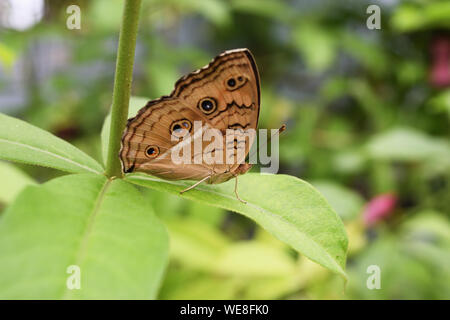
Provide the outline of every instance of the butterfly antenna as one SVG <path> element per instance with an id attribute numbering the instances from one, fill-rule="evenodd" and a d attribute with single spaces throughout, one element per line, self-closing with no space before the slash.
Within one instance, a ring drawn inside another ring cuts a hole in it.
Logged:
<path id="1" fill-rule="evenodd" d="M 253 153 L 248 155 L 248 158 L 256 154 L 259 154 L 259 151 L 261 147 L 265 147 L 271 140 L 273 136 L 281 134 L 286 129 L 286 125 L 284 123 L 278 130 L 278 131 L 272 134 L 267 141 L 265 141 L 262 145 L 258 144 L 256 149 Z"/>

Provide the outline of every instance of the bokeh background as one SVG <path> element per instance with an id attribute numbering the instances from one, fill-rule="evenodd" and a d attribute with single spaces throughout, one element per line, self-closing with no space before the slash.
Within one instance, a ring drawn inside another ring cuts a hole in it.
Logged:
<path id="1" fill-rule="evenodd" d="M 280 138 L 280 173 L 294 175 L 311 183 L 321 191 L 345 223 L 349 239 L 347 270 L 350 280 L 345 288 L 341 279 L 296 253 L 243 216 L 190 202 L 166 194 L 143 190 L 154 203 L 157 215 L 167 223 L 171 237 L 170 264 L 159 297 L 168 299 L 450 299 L 450 129 L 450 1 L 344 0 L 144 0 L 137 46 L 132 95 L 153 98 L 170 93 L 176 80 L 184 74 L 205 65 L 214 56 L 227 49 L 246 47 L 252 51 L 260 68 L 262 91 L 261 128 L 277 128 L 286 122 L 288 129 Z M 100 129 L 110 106 L 122 1 L 101 0 L 89 1 L 0 0 L 0 111 L 21 118 L 70 142 L 101 161 Z M 0 162 L 0 213 L 26 184 L 46 181 L 58 175 L 56 170 Z M 81 7 L 81 30 L 68 30 L 66 7 L 75 3 Z M 381 8 L 381 30 L 368 30 L 366 8 L 373 3 Z M 369 265 L 378 265 L 381 271 L 381 290 L 369 290 L 366 284 Z"/>

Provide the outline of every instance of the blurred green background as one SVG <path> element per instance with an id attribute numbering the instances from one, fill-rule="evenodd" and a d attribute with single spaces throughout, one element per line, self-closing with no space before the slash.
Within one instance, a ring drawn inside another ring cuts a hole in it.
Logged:
<path id="1" fill-rule="evenodd" d="M 143 190 L 153 202 L 158 216 L 167 223 L 171 237 L 170 263 L 159 297 L 167 299 L 450 299 L 450 129 L 450 1 L 275 0 L 144 0 L 136 52 L 132 95 L 153 98 L 170 93 L 176 80 L 181 76 L 208 63 L 211 58 L 227 49 L 246 47 L 254 54 L 261 74 L 262 96 L 260 128 L 277 128 L 285 122 L 288 129 L 280 138 L 280 173 L 295 175 L 317 187 L 345 222 L 349 239 L 347 270 L 350 280 L 345 289 L 341 279 L 299 255 L 244 217 L 153 191 Z M 100 134 L 102 122 L 110 107 L 119 27 L 123 2 L 118 0 L 70 1 L 0 0 L 0 111 L 23 119 L 69 141 L 101 161 Z M 26 184 L 46 181 L 59 174 L 54 170 L 0 162 L 0 213 Z M 68 30 L 66 7 L 75 3 L 81 7 L 81 30 Z M 366 8 L 373 3 L 381 8 L 381 30 L 368 30 Z M 380 266 L 381 289 L 369 290 L 366 284 L 370 265 Z"/>

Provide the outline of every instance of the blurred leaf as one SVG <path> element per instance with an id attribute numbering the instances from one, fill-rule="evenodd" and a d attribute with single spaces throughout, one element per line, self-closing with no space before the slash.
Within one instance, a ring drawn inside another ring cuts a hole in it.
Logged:
<path id="1" fill-rule="evenodd" d="M 188 201 L 186 200 L 168 193 L 160 192 L 146 188 L 141 188 L 141 191 L 146 198 L 150 201 L 152 206 L 155 213 L 160 219 L 165 220 L 169 220 L 175 218 L 184 216 L 185 212 L 185 207 Z"/>
<path id="2" fill-rule="evenodd" d="M 177 221 L 166 221 L 169 230 L 171 242 L 170 254 L 172 259 L 190 268 L 198 270 L 209 271 L 213 270 L 214 265 L 217 258 L 221 253 L 229 244 L 227 238 L 218 230 L 203 222 L 197 221 L 190 219 L 181 219 Z"/>
<path id="3" fill-rule="evenodd" d="M 155 297 L 167 261 L 168 239 L 164 226 L 157 220 L 146 200 L 133 186 L 121 180 L 108 181 L 103 175 L 66 175 L 39 186 L 31 186 L 26 188 L 6 211 L 0 225 L 0 298 L 9 299 L 150 299 Z M 69 275 L 66 270 L 71 265 L 79 265 L 81 273 L 81 290 L 69 290 L 66 285 Z"/>
<path id="4" fill-rule="evenodd" d="M 394 14 L 391 19 L 391 24 L 394 30 L 401 32 L 409 32 L 426 28 L 450 28 L 450 23 L 448 18 L 450 15 L 450 3 L 447 1 L 421 1 L 413 4 L 404 2 L 398 9 L 394 11 Z"/>
<path id="5" fill-rule="evenodd" d="M 450 118 L 450 89 L 448 89 L 440 92 L 434 96 L 428 101 L 428 105 L 434 110 L 437 112 L 446 112 L 449 118 Z"/>
<path id="6" fill-rule="evenodd" d="M 277 277 L 269 277 L 253 279 L 245 288 L 240 291 L 244 291 L 243 295 L 243 299 L 256 300 L 270 300 L 283 298 L 287 294 L 299 289 L 299 285 L 292 276 L 279 276 Z"/>
<path id="7" fill-rule="evenodd" d="M 315 283 L 323 283 L 323 280 L 327 280 L 330 275 L 329 271 L 321 266 L 312 262 L 301 255 L 298 259 L 298 263 L 297 272 L 298 277 L 297 281 L 299 282 L 301 287 L 305 287 Z M 342 290 L 342 285 L 341 288 Z"/>
<path id="8" fill-rule="evenodd" d="M 333 63 L 336 57 L 336 48 L 335 37 L 332 32 L 322 27 L 318 24 L 308 22 L 304 22 L 297 26 L 294 32 L 294 44 L 302 55 L 308 68 L 316 72 L 321 72 L 329 68 Z"/>
<path id="9" fill-rule="evenodd" d="M 355 297 L 366 299 L 446 299 L 450 293 L 450 271 L 447 266 L 450 261 L 449 248 L 450 244 L 449 231 L 450 226 L 447 218 L 436 212 L 428 211 L 419 212 L 399 226 L 399 235 L 381 231 L 374 243 L 367 247 L 353 262 L 352 267 L 347 268 L 350 276 L 349 287 L 350 298 Z M 381 290 L 367 290 L 366 281 L 369 276 L 367 269 L 371 265 L 377 265 L 381 271 Z"/>
<path id="10" fill-rule="evenodd" d="M 266 230 L 262 228 L 258 227 L 255 231 L 254 237 L 253 238 L 254 240 L 264 244 L 278 249 L 282 249 L 284 250 L 288 248 L 289 248 L 285 243 L 279 240 L 272 235 Z"/>
<path id="11" fill-rule="evenodd" d="M 355 221 L 350 221 L 346 223 L 346 231 L 349 239 L 349 243 L 348 256 L 351 256 L 363 249 L 367 245 L 367 241 L 365 233 L 366 233 L 366 228 L 361 220 L 353 220 Z"/>
<path id="12" fill-rule="evenodd" d="M 110 112 L 105 118 L 102 129 L 101 133 L 102 149 L 103 162 L 106 164 L 109 140 L 110 128 Z M 138 97 L 131 97 L 130 101 L 129 106 L 128 118 L 134 117 L 137 114 L 138 110 L 145 106 L 149 100 L 148 98 Z"/>
<path id="13" fill-rule="evenodd" d="M 166 290 L 160 299 L 175 300 L 196 300 L 200 299 L 211 300 L 225 300 L 236 299 L 236 294 L 242 286 L 240 279 L 232 279 L 220 277 L 197 275 L 195 278 L 186 280 L 176 286 L 171 287 L 170 290 Z"/>
<path id="14" fill-rule="evenodd" d="M 325 79 L 320 90 L 320 96 L 328 102 L 332 101 L 344 95 L 349 91 L 348 84 L 348 79 L 339 76 L 329 77 L 329 78 Z"/>
<path id="15" fill-rule="evenodd" d="M 157 97 L 164 95 L 168 95 L 172 90 L 174 86 L 175 81 L 179 78 L 179 73 L 177 69 L 177 64 L 172 61 L 166 57 L 164 58 L 153 57 L 147 64 L 147 68 L 146 66 L 148 76 L 152 83 L 150 83 L 152 92 Z"/>
<path id="16" fill-rule="evenodd" d="M 288 244 L 309 258 L 334 272 L 346 277 L 344 272 L 347 247 L 347 239 L 343 225 L 339 218 L 319 193 L 307 183 L 295 177 L 284 175 L 266 175 L 249 173 L 239 177 L 239 190 L 241 198 L 249 202 L 244 204 L 237 200 L 234 194 L 234 180 L 217 185 L 201 185 L 186 193 L 182 197 L 225 209 L 238 212 L 254 220 L 277 238 Z M 143 174 L 131 174 L 126 177 L 127 181 L 158 190 L 177 194 L 193 183 L 182 181 L 167 181 Z"/>
<path id="17" fill-rule="evenodd" d="M 164 0 L 163 3 L 170 3 L 179 7 L 185 10 L 191 10 L 202 15 L 207 19 L 218 25 L 224 25 L 230 22 L 230 18 L 231 19 L 227 2 L 216 0 L 211 0 L 207 1 L 201 0 L 169 0 L 171 1 Z"/>
<path id="18" fill-rule="evenodd" d="M 450 146 L 448 142 L 442 139 L 434 138 L 428 136 L 421 132 L 411 128 L 402 128 L 398 127 L 377 135 L 369 141 L 369 143 L 365 146 L 369 156 L 375 159 L 396 160 L 401 161 L 446 160 L 449 164 L 450 156 Z"/>
<path id="19" fill-rule="evenodd" d="M 408 241 L 415 239 L 434 243 L 446 248 L 450 248 L 450 224 L 447 216 L 443 215 L 442 213 L 429 210 L 425 210 L 418 213 L 410 219 L 405 221 L 402 225 L 402 231 L 408 235 Z"/>
<path id="20" fill-rule="evenodd" d="M 201 224 L 196 223 L 192 224 L 189 220 L 183 219 L 174 230 L 173 224 L 169 223 L 171 238 L 171 248 L 172 256 L 178 268 L 170 268 L 161 294 L 163 299 L 172 298 L 176 292 L 176 299 L 189 299 L 193 298 L 191 290 L 195 291 L 195 299 L 225 298 L 230 299 L 236 298 L 253 299 L 276 298 L 283 294 L 291 291 L 298 286 L 299 282 L 295 281 L 297 269 L 295 261 L 288 253 L 285 246 L 281 247 L 275 247 L 255 241 L 244 241 L 236 243 L 229 243 L 222 236 L 216 237 L 209 237 L 214 234 L 214 230 L 207 226 L 205 231 Z M 198 274 L 186 277 L 186 272 L 192 268 L 197 271 L 209 272 L 206 274 Z M 211 238 L 217 245 L 210 245 Z M 223 290 L 226 292 L 208 292 L 211 291 Z M 222 244 L 217 243 L 218 239 Z M 211 287 L 211 283 L 216 287 Z"/>
<path id="21" fill-rule="evenodd" d="M 328 300 L 349 300 L 348 290 L 342 291 L 343 284 L 341 278 L 328 274 L 324 279 L 319 279 L 310 283 L 305 291 L 293 296 L 290 296 L 289 299 Z"/>
<path id="22" fill-rule="evenodd" d="M 305 162 L 307 157 L 314 149 L 314 137 L 316 126 L 321 114 L 321 109 L 319 105 L 313 104 L 303 104 L 297 107 L 295 119 L 295 125 L 291 127 L 288 123 L 288 128 L 284 134 L 280 137 L 280 154 L 281 160 L 290 163 L 294 163 L 297 165 L 301 165 L 304 160 Z"/>
<path id="23" fill-rule="evenodd" d="M 364 154 L 358 149 L 356 150 L 346 150 L 338 151 L 333 157 L 333 165 L 336 171 L 346 174 L 352 174 L 360 172 L 364 169 L 366 162 L 366 158 Z"/>
<path id="24" fill-rule="evenodd" d="M 290 257 L 284 249 L 277 248 L 253 241 L 242 241 L 244 242 L 235 243 L 227 247 L 221 255 L 214 261 L 215 269 L 219 274 L 232 275 L 244 277 L 266 277 L 292 274 L 295 270 L 295 260 Z"/>
<path id="25" fill-rule="evenodd" d="M 434 282 L 434 293 L 438 299 L 444 298 L 450 296 L 450 269 L 447 267 L 450 262 L 450 225 L 447 217 L 438 212 L 428 211 L 422 211 L 417 214 L 411 219 L 406 221 L 402 226 L 402 235 L 401 240 L 403 244 L 403 248 L 408 255 L 415 258 L 423 265 L 432 270 L 434 278 L 439 280 Z"/>
<path id="26" fill-rule="evenodd" d="M 0 202 L 3 203 L 8 204 L 15 199 L 22 189 L 29 185 L 35 184 L 34 180 L 22 171 L 13 165 L 5 162 L 0 161 Z"/>
<path id="27" fill-rule="evenodd" d="M 336 211 L 343 220 L 351 220 L 356 218 L 360 213 L 364 204 L 363 198 L 357 193 L 336 183 L 331 181 L 321 180 L 312 181 L 313 186 L 317 188 L 327 200 L 335 211 Z"/>
<path id="28" fill-rule="evenodd" d="M 261 101 L 264 101 L 264 105 L 272 106 L 269 108 L 261 108 L 258 122 L 260 128 L 279 128 L 281 124 L 291 117 L 293 112 L 295 108 L 293 102 L 281 96 L 272 90 L 262 88 L 261 95 Z"/>
<path id="29" fill-rule="evenodd" d="M 5 44 L 0 42 L 0 64 L 3 65 L 4 69 L 10 69 L 15 61 L 16 55 L 12 48 L 9 47 Z"/>
<path id="30" fill-rule="evenodd" d="M 121 1 L 97 0 L 90 3 L 90 7 L 88 11 L 87 9 L 86 21 L 94 30 L 108 32 L 112 31 L 117 32 L 119 29 L 122 19 L 123 5 Z"/>
<path id="31" fill-rule="evenodd" d="M 61 139 L 47 132 L 21 120 L 0 114 L 0 159 L 8 160 L 49 167 L 68 172 L 76 173 L 89 172 L 99 173 L 103 172 L 102 166 L 89 156 L 72 145 Z"/>
<path id="32" fill-rule="evenodd" d="M 367 40 L 367 37 L 356 34 L 353 32 L 345 32 L 341 34 L 340 40 L 340 44 L 345 51 L 359 62 L 372 73 L 379 76 L 384 75 L 388 71 L 389 63 L 388 57 L 384 51 L 383 44 L 375 41 L 371 42 Z"/>
<path id="33" fill-rule="evenodd" d="M 381 93 L 374 88 L 366 78 L 353 78 L 347 82 L 349 94 L 357 101 L 359 105 L 366 114 L 368 120 L 372 122 L 373 127 L 379 130 L 386 127 L 386 123 L 390 123 L 393 118 L 392 113 L 394 108 L 389 105 L 389 101 L 386 100 Z"/>
<path id="34" fill-rule="evenodd" d="M 409 31 L 417 29 L 421 29 L 425 26 L 426 22 L 426 17 L 420 8 L 408 4 L 399 7 L 394 13 L 391 19 L 391 24 L 394 30 L 403 31 Z"/>
<path id="35" fill-rule="evenodd" d="M 232 7 L 234 10 L 267 17 L 284 21 L 285 22 L 290 19 L 292 15 L 292 11 L 290 11 L 288 6 L 282 1 L 272 0 L 231 0 Z"/>
<path id="36" fill-rule="evenodd" d="M 187 16 L 192 15 L 196 16 L 201 15 L 203 18 L 216 25 L 222 27 L 230 23 L 231 19 L 230 12 L 230 6 L 227 1 L 217 0 L 211 0 L 207 1 L 199 0 L 152 0 L 147 2 L 143 2 L 144 8 L 143 13 L 148 16 L 152 15 L 151 18 L 162 19 L 166 24 L 168 20 L 171 22 L 167 24 L 176 24 L 180 20 Z"/>
<path id="37" fill-rule="evenodd" d="M 288 254 L 286 247 L 277 247 L 256 241 L 244 241 L 232 243 L 218 230 L 202 222 L 184 218 L 179 220 L 169 221 L 167 223 L 169 230 L 171 242 L 171 257 L 181 265 L 197 270 L 210 272 L 217 275 L 226 276 L 253 277 L 279 276 L 289 274 L 295 271 L 295 262 Z"/>
<path id="38" fill-rule="evenodd" d="M 434 287 L 429 284 L 435 282 L 433 273 L 425 266 L 418 261 L 407 256 L 396 238 L 391 235 L 383 234 L 378 240 L 369 247 L 366 248 L 363 252 L 348 270 L 350 277 L 348 292 L 350 298 L 355 297 L 362 299 L 432 299 L 437 296 L 433 293 Z M 381 290 L 368 290 L 366 283 L 369 277 L 372 273 L 367 273 L 367 268 L 372 265 L 377 265 L 381 271 Z"/>
<path id="39" fill-rule="evenodd" d="M 220 223 L 224 220 L 226 212 L 222 208 L 213 207 L 197 202 L 190 201 L 186 203 L 188 215 L 192 218 L 209 224 L 218 227 Z M 181 198 L 176 198 L 179 199 Z"/>
<path id="40" fill-rule="evenodd" d="M 405 85 L 412 85 L 416 83 L 421 83 L 419 82 L 426 80 L 427 66 L 419 61 L 411 60 L 413 61 L 401 61 L 396 68 L 397 77 L 399 82 Z"/>

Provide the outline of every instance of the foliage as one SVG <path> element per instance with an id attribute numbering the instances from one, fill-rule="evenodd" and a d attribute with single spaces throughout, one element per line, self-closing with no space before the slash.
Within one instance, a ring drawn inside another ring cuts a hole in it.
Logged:
<path id="1" fill-rule="evenodd" d="M 436 38 L 449 38 L 448 2 L 439 0 L 427 1 L 376 2 L 381 8 L 382 30 L 369 30 L 365 28 L 367 1 L 352 2 L 288 0 L 205 1 L 143 0 L 137 44 L 129 118 L 149 100 L 170 93 L 176 78 L 207 63 L 211 57 L 229 48 L 250 47 L 261 71 L 262 103 L 259 128 L 276 128 L 286 122 L 288 130 L 280 137 L 280 175 L 264 177 L 252 172 L 239 178 L 240 195 L 250 202 L 246 207 L 234 199 L 232 182 L 214 186 L 203 186 L 180 197 L 177 192 L 188 182 L 169 182 L 137 174 L 110 181 L 103 176 L 109 142 L 111 97 L 115 56 L 122 6 L 118 1 L 79 1 L 83 12 L 82 29 L 75 32 L 64 28 L 66 15 L 61 4 L 50 3 L 54 14 L 27 31 L 0 29 L 0 63 L 7 78 L 0 77 L 0 96 L 6 94 L 18 63 L 28 61 L 22 68 L 26 100 L 17 109 L 5 111 L 23 120 L 0 114 L 0 158 L 20 164 L 0 163 L 0 297 L 107 298 L 222 299 L 244 298 L 249 299 L 449 299 L 450 291 L 448 270 L 450 194 L 449 130 L 450 108 L 448 86 L 438 87 L 429 78 L 435 62 L 431 50 Z M 398 200 L 389 217 L 371 227 L 364 225 L 365 206 L 370 200 L 384 193 L 394 194 Z M 63 66 L 45 76 L 40 75 L 42 60 L 35 59 L 43 45 L 51 47 L 66 59 Z M 80 263 L 85 275 L 94 274 L 96 279 L 82 277 L 82 291 L 64 291 L 68 265 Z M 369 290 L 366 286 L 368 265 L 381 267 L 381 290 Z M 343 284 L 344 267 L 348 280 L 345 292 Z M 71 174 L 61 178 L 54 168 Z M 22 162 L 51 168 L 30 167 Z M 109 186 L 101 193 L 105 180 Z"/>
<path id="2" fill-rule="evenodd" d="M 151 206 L 136 189 L 119 179 L 110 180 L 100 175 L 83 174 L 66 176 L 52 180 L 40 186 L 27 187 L 5 212 L 0 229 L 0 250 L 3 263 L 1 267 L 4 276 L 0 277 L 1 297 L 11 299 L 100 299 L 111 298 L 146 299 L 155 297 L 167 262 L 168 238 L 164 227 L 153 214 Z M 78 266 L 81 271 L 81 290 L 71 290 L 66 287 L 67 275 L 66 270 L 72 265 Z"/>

